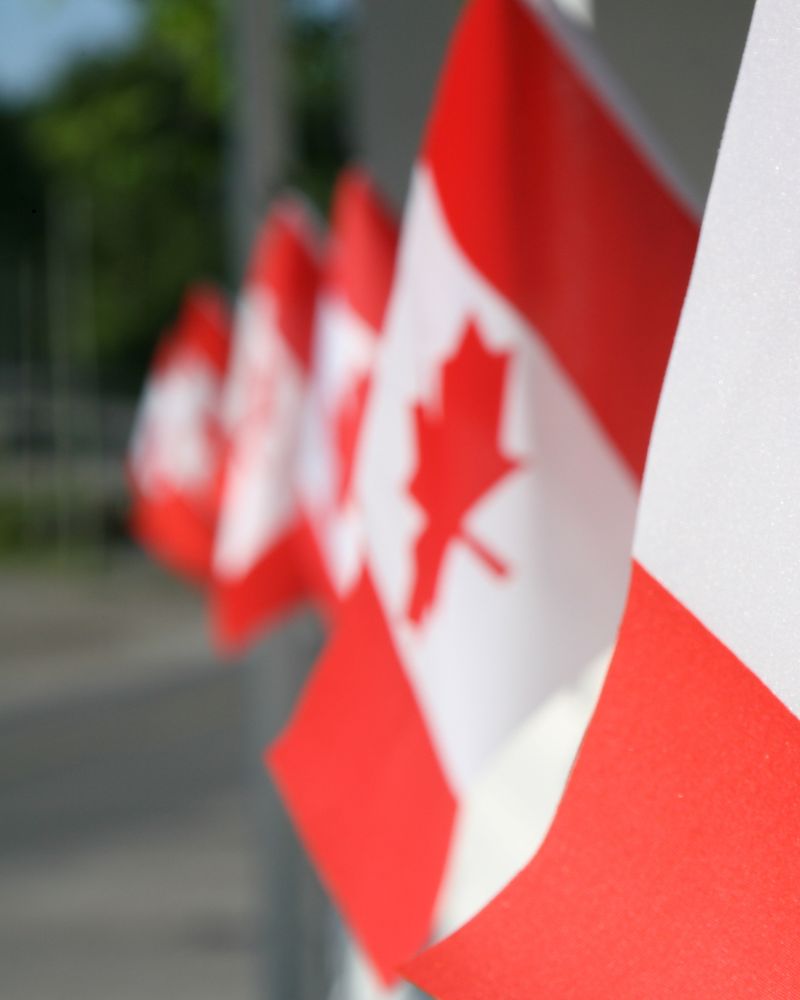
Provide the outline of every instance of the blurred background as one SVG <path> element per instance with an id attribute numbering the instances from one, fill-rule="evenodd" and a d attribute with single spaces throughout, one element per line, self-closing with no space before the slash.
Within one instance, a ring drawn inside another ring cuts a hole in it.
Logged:
<path id="1" fill-rule="evenodd" d="M 328 996 L 342 975 L 339 930 L 295 845 L 260 767 L 260 749 L 280 723 L 322 639 L 311 617 L 294 619 L 236 669 L 221 669 L 209 652 L 201 598 L 146 561 L 126 539 L 123 460 L 136 400 L 157 336 L 173 318 L 187 283 L 208 277 L 235 291 L 255 226 L 275 191 L 292 183 L 324 213 L 337 171 L 354 157 L 367 165 L 398 210 L 459 0 L 63 0 L 0 0 L 0 997 L 16 998 L 316 998 Z M 750 0 L 562 0 L 629 88 L 702 206 L 753 5 Z"/>

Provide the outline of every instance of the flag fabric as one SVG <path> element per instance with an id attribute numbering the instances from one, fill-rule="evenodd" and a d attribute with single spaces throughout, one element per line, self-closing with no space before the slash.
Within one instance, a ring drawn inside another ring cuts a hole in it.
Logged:
<path id="1" fill-rule="evenodd" d="M 436 938 L 453 932 L 488 904 L 529 861 L 533 852 L 542 842 L 553 819 L 584 734 L 596 704 L 612 653 L 608 649 L 586 668 L 575 681 L 562 685 L 533 711 L 494 755 L 459 804 L 459 815 L 438 908 Z"/>
<path id="2" fill-rule="evenodd" d="M 211 599 L 212 626 L 217 645 L 227 652 L 236 651 L 253 641 L 266 625 L 308 596 L 308 585 L 301 557 L 304 529 L 297 496 L 296 461 L 304 399 L 309 372 L 314 312 L 321 268 L 318 238 L 312 219 L 301 201 L 288 197 L 275 204 L 256 242 L 236 317 L 232 360 L 223 403 L 228 444 L 220 515 L 214 548 Z"/>
<path id="3" fill-rule="evenodd" d="M 473 0 L 457 30 L 412 182 L 387 318 L 357 457 L 356 490 L 365 515 L 365 571 L 341 613 L 340 623 L 286 730 L 268 753 L 268 763 L 310 853 L 360 943 L 387 980 L 397 963 L 423 945 L 430 932 L 460 800 L 496 747 L 557 686 L 572 679 L 611 642 L 623 607 L 636 499 L 651 423 L 694 252 L 697 223 L 589 70 L 577 61 L 561 18 L 517 0 Z"/>
<path id="4" fill-rule="evenodd" d="M 332 616 L 359 576 L 363 554 L 363 525 L 353 486 L 353 471 L 360 430 L 393 274 L 397 239 L 397 223 L 364 170 L 350 167 L 341 174 L 334 191 L 324 279 L 318 301 L 312 356 L 312 367 L 306 403 L 298 473 L 300 502 L 309 525 L 309 567 L 323 603 Z"/>
<path id="5" fill-rule="evenodd" d="M 437 908 L 436 937 L 451 933 L 482 909 L 530 859 L 533 845 L 538 846 L 544 838 L 557 807 L 583 735 L 597 700 L 611 655 L 607 650 L 571 684 L 562 685 L 538 707 L 498 750 L 459 803 L 458 819 Z M 336 995 L 357 1000 L 409 1000 L 420 995 L 405 980 L 389 988 L 381 983 L 357 946 L 350 940 L 344 950 Z"/>
<path id="6" fill-rule="evenodd" d="M 800 314 L 800 25 L 793 0 L 758 0 L 715 172 L 696 261 L 654 429 L 633 549 L 633 573 L 625 614 L 611 671 L 550 833 L 535 859 L 475 921 L 412 965 L 412 977 L 440 1000 L 563 998 L 789 998 L 800 989 L 800 811 L 796 781 L 800 766 L 800 500 L 800 342 L 797 319 Z"/>
<path id="7" fill-rule="evenodd" d="M 132 500 L 129 523 L 132 535 L 151 553 L 171 569 L 195 582 L 207 584 L 210 578 L 211 553 L 218 509 L 221 467 L 224 445 L 220 408 L 222 386 L 228 362 L 230 331 L 228 308 L 221 294 L 211 287 L 198 286 L 188 291 L 175 326 L 164 335 L 155 355 L 134 426 L 126 465 Z"/>

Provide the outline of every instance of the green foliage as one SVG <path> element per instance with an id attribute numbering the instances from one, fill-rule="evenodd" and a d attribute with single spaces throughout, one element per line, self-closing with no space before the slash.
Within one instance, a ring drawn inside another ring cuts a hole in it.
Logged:
<path id="1" fill-rule="evenodd" d="M 109 542 L 118 543 L 126 534 L 118 503 L 102 502 L 87 493 L 73 490 L 68 497 L 59 497 L 51 490 L 40 488 L 33 492 L 20 493 L 14 490 L 0 489 L 0 558 L 5 566 L 10 560 L 25 563 L 57 559 L 72 563 L 98 557 L 100 545 Z M 69 534 L 64 536 L 62 521 L 65 506 L 69 512 Z"/>
<path id="2" fill-rule="evenodd" d="M 31 115 L 29 125 L 30 147 L 60 198 L 80 200 L 91 205 L 96 324 L 106 379 L 121 386 L 135 385 L 158 332 L 174 314 L 184 286 L 199 277 L 221 277 L 224 271 L 223 207 L 223 109 L 225 105 L 219 15 L 215 0 L 149 0 L 146 24 L 137 44 L 122 56 L 80 64 L 49 101 Z"/>
<path id="3" fill-rule="evenodd" d="M 37 163 L 32 160 L 26 142 L 26 137 L 19 116 L 8 110 L 0 110 L 0 149 L 1 153 L 0 214 L 2 225 L 0 232 L 0 240 L 6 248 L 23 246 L 27 250 L 42 243 L 43 231 L 44 179 Z"/>
<path id="4" fill-rule="evenodd" d="M 189 95 L 196 106 L 218 117 L 224 113 L 229 95 L 225 83 L 228 75 L 223 72 L 222 53 L 222 30 L 226 5 L 222 0 L 149 0 L 152 41 L 179 67 Z"/>
<path id="5" fill-rule="evenodd" d="M 30 331 L 28 346 L 30 351 L 41 337 L 41 324 L 38 316 L 24 315 L 20 297 L 22 280 L 29 281 L 35 267 L 40 267 L 45 235 L 45 182 L 43 172 L 30 154 L 22 121 L 16 113 L 6 109 L 0 111 L 0 302 L 3 312 L 3 326 L 0 335 L 0 364 L 18 360 L 20 338 L 16 333 L 25 322 Z"/>
<path id="6" fill-rule="evenodd" d="M 199 278 L 222 280 L 226 272 L 224 187 L 230 74 L 225 71 L 224 17 L 229 5 L 225 0 L 140 0 L 143 12 L 142 32 L 127 51 L 81 63 L 43 103 L 0 122 L 3 167 L 0 205 L 6 242 L 18 247 L 24 233 L 40 262 L 45 258 L 46 240 L 59 230 L 58 216 L 74 219 L 77 205 L 84 229 L 90 223 L 94 334 L 82 341 L 80 330 L 69 338 L 73 348 L 90 360 L 99 344 L 101 377 L 106 388 L 132 390 L 138 385 L 157 336 L 174 315 L 186 284 Z M 352 40 L 346 19 L 321 22 L 302 17 L 286 23 L 290 147 L 286 180 L 309 195 L 324 212 L 335 177 L 350 151 L 348 107 Z M 70 257 L 69 231 L 61 254 Z"/>
<path id="7" fill-rule="evenodd" d="M 351 123 L 349 114 L 351 85 L 349 69 L 353 64 L 354 37 L 349 22 L 345 19 L 322 22 L 301 18 L 292 25 L 289 32 L 289 101 L 292 157 L 289 166 L 289 182 L 310 197 L 322 212 L 326 213 L 335 177 L 350 157 L 352 150 Z"/>

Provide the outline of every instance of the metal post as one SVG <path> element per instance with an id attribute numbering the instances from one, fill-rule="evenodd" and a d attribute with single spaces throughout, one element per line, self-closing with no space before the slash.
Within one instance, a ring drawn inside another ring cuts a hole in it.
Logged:
<path id="1" fill-rule="evenodd" d="M 95 321 L 95 300 L 93 250 L 94 235 L 92 202 L 89 194 L 85 193 L 74 200 L 74 241 L 73 260 L 77 323 L 81 335 L 83 354 L 85 423 L 92 428 L 92 440 L 93 460 L 90 467 L 93 478 L 91 494 L 96 507 L 92 512 L 91 539 L 98 549 L 96 553 L 104 569 L 109 565 L 105 521 L 107 508 L 111 495 L 111 464 L 107 459 L 106 424 L 101 379 L 100 347 Z"/>
<path id="2" fill-rule="evenodd" d="M 333 977 L 331 955 L 333 919 L 330 907 L 260 760 L 264 748 L 279 732 L 307 674 L 308 666 L 315 660 L 321 645 L 321 632 L 311 615 L 299 616 L 270 635 L 243 662 L 245 748 L 256 863 L 256 875 L 259 891 L 258 951 L 259 995 L 264 1000 L 325 1000 Z"/>
<path id="3" fill-rule="evenodd" d="M 258 996 L 264 1000 L 322 1000 L 328 992 L 332 974 L 329 965 L 333 918 L 324 894 L 298 842 L 262 764 L 262 751 L 283 725 L 321 645 L 320 627 L 308 614 L 273 632 L 243 663 L 244 721 L 244 748 L 249 789 L 259 903 L 258 940 Z M 238 282 L 243 272 L 254 233 L 285 171 L 289 158 L 285 110 L 281 36 L 281 4 L 276 0 L 235 0 L 231 6 L 230 55 L 234 84 L 229 169 L 229 208 L 232 273 Z"/>
<path id="4" fill-rule="evenodd" d="M 34 397 L 32 377 L 33 361 L 33 331 L 34 273 L 33 262 L 30 251 L 23 251 L 18 260 L 17 287 L 18 301 L 17 315 L 19 338 L 19 410 L 22 433 L 22 454 L 24 485 L 23 492 L 26 499 L 29 512 L 36 510 L 33 445 L 34 431 Z"/>
<path id="5" fill-rule="evenodd" d="M 229 148 L 228 190 L 231 256 L 236 280 L 241 276 L 256 228 L 284 175 L 289 158 L 282 37 L 282 2 L 278 0 L 233 0 L 230 9 L 229 36 L 229 59 L 234 86 L 231 113 L 232 124 Z"/>
<path id="6" fill-rule="evenodd" d="M 47 272 L 48 323 L 52 411 L 52 428 L 54 448 L 53 469 L 53 489 L 57 512 L 59 552 L 63 560 L 69 553 L 71 537 L 71 477 L 70 473 L 72 418 L 70 387 L 70 324 L 68 294 L 69 275 L 66 242 L 66 220 L 63 202 L 57 193 L 51 192 L 48 202 L 48 249 Z"/>

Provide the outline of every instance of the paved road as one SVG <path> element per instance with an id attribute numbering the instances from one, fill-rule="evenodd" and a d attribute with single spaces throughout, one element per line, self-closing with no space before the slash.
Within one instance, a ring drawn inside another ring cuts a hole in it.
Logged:
<path id="1" fill-rule="evenodd" d="M 269 796 L 265 781 L 253 804 L 244 787 L 248 770 L 254 781 L 256 733 L 245 751 L 242 733 L 243 684 L 270 668 L 260 662 L 248 671 L 218 665 L 208 654 L 199 600 L 141 563 L 127 561 L 103 574 L 49 576 L 0 572 L 0 995 L 5 1000 L 183 1000 L 247 1000 L 263 993 L 266 977 L 255 947 L 270 932 L 282 952 L 298 938 L 295 921 L 320 912 L 319 890 L 307 876 L 298 897 L 263 924 L 256 913 L 259 893 L 276 874 L 256 866 L 255 838 L 266 820 L 282 836 L 281 820 L 258 802 Z M 260 653 L 278 673 L 292 678 L 312 655 L 319 636 L 307 621 L 287 627 Z M 316 985 L 297 984 L 297 1000 L 322 996 Z"/>

